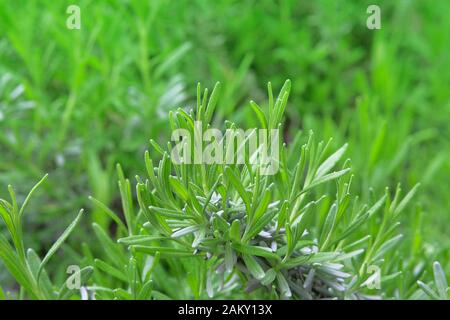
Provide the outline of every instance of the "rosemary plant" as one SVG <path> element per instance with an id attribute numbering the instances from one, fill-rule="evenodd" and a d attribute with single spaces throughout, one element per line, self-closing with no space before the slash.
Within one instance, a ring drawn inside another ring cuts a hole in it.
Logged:
<path id="1" fill-rule="evenodd" d="M 117 227 L 114 236 L 99 224 L 93 223 L 94 232 L 105 253 L 93 252 L 89 245 L 84 245 L 78 262 L 84 266 L 75 276 L 81 277 L 81 297 L 102 299 L 231 298 L 309 299 L 336 298 L 345 299 L 390 298 L 383 292 L 383 284 L 400 276 L 401 270 L 387 274 L 388 255 L 398 244 L 402 237 L 398 230 L 400 216 L 417 190 L 417 185 L 402 198 L 399 186 L 392 195 L 387 188 L 384 195 L 370 204 L 362 204 L 352 193 L 352 175 L 349 161 L 342 161 L 347 145 L 331 152 L 331 141 L 317 143 L 311 131 L 304 139 L 300 132 L 290 144 L 280 144 L 278 170 L 274 175 L 261 175 L 261 166 L 250 161 L 252 154 L 246 155 L 243 164 L 210 163 L 189 164 L 173 162 L 170 155 L 174 149 L 173 140 L 164 148 L 151 140 L 155 153 L 145 152 L 146 178 L 136 177 L 135 193 L 119 164 L 118 169 L 123 215 L 116 213 L 94 198 L 90 198 L 98 210 L 106 214 Z M 33 190 L 19 209 L 14 193 L 10 187 L 11 203 L 0 200 L 0 213 L 10 234 L 10 239 L 0 235 L 0 258 L 20 285 L 20 297 L 39 299 L 64 299 L 78 296 L 78 290 L 69 290 L 65 282 L 58 290 L 43 268 L 80 220 L 82 211 L 41 260 L 33 250 L 26 252 L 22 237 L 21 218 Z M 220 84 L 216 84 L 209 98 L 207 89 L 202 95 L 199 85 L 196 111 L 180 109 L 169 114 L 171 130 L 182 129 L 195 135 L 197 121 L 209 128 L 219 101 Z M 250 105 L 263 129 L 283 129 L 282 121 L 291 85 L 288 79 L 275 100 L 269 83 L 268 88 L 268 111 L 252 101 Z M 420 281 L 419 286 L 432 298 L 445 298 L 448 290 L 442 270 L 434 264 L 437 292 Z M 243 152 L 232 143 L 225 152 Z M 226 122 L 226 128 L 237 128 L 236 123 Z M 156 167 L 154 161 L 160 159 Z"/>
<path id="2" fill-rule="evenodd" d="M 416 191 L 416 186 L 401 200 L 399 187 L 392 198 L 389 190 L 371 205 L 362 205 L 351 194 L 352 177 L 349 160 L 339 164 L 346 149 L 345 145 L 330 153 L 331 141 L 316 143 L 312 132 L 303 146 L 300 132 L 290 145 L 283 144 L 280 151 L 279 170 L 275 175 L 260 175 L 260 166 L 251 164 L 248 156 L 244 164 L 174 164 L 169 156 L 174 147 L 169 141 L 166 150 L 152 140 L 155 156 L 161 158 L 156 168 L 149 152 L 144 153 L 148 178 L 137 177 L 136 192 L 139 208 L 134 215 L 131 185 L 118 166 L 126 227 L 110 209 L 103 209 L 119 223 L 120 234 L 128 233 L 117 241 L 127 248 L 135 266 L 142 274 L 136 279 L 151 279 L 145 273 L 153 269 L 155 260 L 166 261 L 168 266 L 175 264 L 184 271 L 191 290 L 184 296 L 180 288 L 172 295 L 158 291 L 163 285 L 156 274 L 154 290 L 148 290 L 149 298 L 168 297 L 201 298 L 232 298 L 242 294 L 249 298 L 253 292 L 259 297 L 282 299 L 350 298 L 355 299 L 384 296 L 376 285 L 377 277 L 387 281 L 396 277 L 401 273 L 383 274 L 384 255 L 403 238 L 398 232 L 398 218 Z M 209 100 L 207 89 L 202 95 L 198 86 L 197 111 L 180 109 L 170 114 L 171 130 L 184 129 L 195 135 L 195 121 L 201 121 L 208 129 L 218 101 L 220 84 L 216 84 Z M 266 112 L 254 102 L 249 102 L 263 129 L 282 129 L 281 123 L 290 90 L 289 79 L 274 100 L 270 83 L 268 87 L 269 104 Z M 153 257 L 151 267 L 135 262 L 145 256 Z M 226 122 L 226 128 L 237 128 L 236 123 Z M 111 270 L 110 266 L 102 264 L 104 271 Z M 146 284 L 138 280 L 140 288 L 146 288 Z"/>

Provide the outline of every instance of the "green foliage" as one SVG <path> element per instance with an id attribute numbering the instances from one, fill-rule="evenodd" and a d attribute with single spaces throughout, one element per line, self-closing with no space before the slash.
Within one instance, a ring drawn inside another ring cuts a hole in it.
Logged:
<path id="1" fill-rule="evenodd" d="M 304 145 L 294 144 L 282 147 L 279 172 L 273 176 L 261 175 L 259 166 L 250 164 L 248 157 L 243 165 L 212 164 L 173 164 L 170 158 L 171 143 L 168 151 L 152 142 L 155 152 L 163 155 L 157 167 L 146 151 L 147 180 L 137 177 L 136 192 L 140 210 L 135 217 L 131 208 L 133 200 L 129 192 L 122 194 L 123 207 L 128 227 L 128 236 L 118 239 L 118 243 L 125 245 L 135 261 L 144 261 L 148 255 L 167 264 L 181 266 L 170 270 L 173 276 L 187 282 L 191 292 L 179 292 L 167 291 L 157 283 L 158 274 L 153 275 L 156 291 L 149 291 L 149 297 L 161 298 L 160 293 L 172 298 L 230 298 L 244 292 L 246 297 L 287 298 L 307 299 L 336 297 L 343 298 L 372 298 L 374 292 L 367 287 L 374 279 L 368 268 L 375 266 L 381 269 L 380 278 L 391 282 L 402 273 L 386 274 L 389 264 L 384 259 L 398 244 L 402 237 L 398 232 L 399 217 L 416 192 L 417 186 L 402 198 L 398 187 L 392 199 L 388 188 L 382 197 L 369 206 L 361 204 L 351 194 L 352 177 L 347 160 L 341 167 L 337 167 L 348 145 L 330 153 L 330 142 L 316 144 L 312 132 Z M 172 129 L 184 128 L 194 135 L 193 119 L 205 122 L 211 118 L 210 106 L 218 103 L 215 94 L 208 101 L 206 89 L 203 98 L 199 95 L 197 112 L 189 115 L 180 109 L 171 115 Z M 279 128 L 291 83 L 287 81 L 274 103 L 270 83 L 268 111 L 253 107 L 263 128 Z M 102 271 L 126 283 L 124 271 L 101 264 Z M 120 259 L 119 249 L 109 240 L 103 245 L 114 262 Z M 129 191 L 129 183 L 118 166 L 121 187 L 125 185 Z M 190 274 L 193 266 L 198 269 L 196 276 L 185 279 L 184 274 Z M 388 297 L 386 292 L 377 290 L 379 297 Z M 235 128 L 234 123 L 228 123 L 227 128 Z M 147 279 L 148 275 L 144 273 L 140 278 Z M 144 284 L 141 279 L 138 284 L 143 288 Z M 297 159 L 288 164 L 288 159 Z"/>
<path id="2" fill-rule="evenodd" d="M 428 285 L 418 280 L 418 284 L 420 287 L 430 299 L 434 299 L 449 300 L 450 296 L 450 288 L 447 281 L 445 274 L 439 262 L 434 262 L 433 266 L 434 280 L 433 286 L 437 289 L 434 290 Z"/>
<path id="3" fill-rule="evenodd" d="M 118 224 L 116 242 L 101 225 L 94 223 L 92 227 L 107 260 L 94 258 L 88 244 L 80 263 L 87 266 L 79 272 L 84 285 L 92 273 L 91 285 L 82 288 L 92 291 L 97 299 L 234 298 L 239 296 L 290 299 L 340 298 L 344 299 L 389 298 L 389 291 L 373 286 L 374 281 L 390 282 L 401 276 L 401 272 L 388 274 L 393 258 L 389 255 L 403 237 L 398 231 L 399 218 L 416 192 L 417 185 L 401 199 L 399 186 L 392 197 L 388 189 L 382 197 L 371 205 L 362 204 L 351 192 L 353 178 L 348 160 L 339 166 L 347 144 L 333 152 L 329 151 L 331 142 L 315 144 L 314 135 L 311 131 L 305 144 L 281 144 L 279 170 L 273 175 L 261 175 L 261 164 L 248 161 L 255 155 L 246 153 L 244 164 L 200 164 L 172 163 L 168 152 L 154 142 L 152 144 L 157 154 L 162 153 L 162 158 L 156 168 L 148 152 L 144 153 L 148 178 L 136 177 L 136 196 L 139 207 L 135 209 L 131 183 L 124 175 L 121 166 L 117 166 L 124 222 L 111 210 L 96 199 L 90 198 L 103 213 Z M 83 210 L 49 250 L 42 261 L 31 248 L 25 255 L 21 220 L 24 209 L 34 191 L 45 180 L 46 176 L 32 189 L 19 210 L 13 189 L 10 186 L 11 203 L 1 200 L 1 215 L 9 231 L 14 247 L 2 235 L 0 258 L 21 287 L 21 295 L 36 299 L 70 298 L 77 292 L 63 287 L 57 292 L 44 269 L 46 264 L 78 224 Z M 199 104 L 195 113 L 187 114 L 180 109 L 170 116 L 173 129 L 184 128 L 194 135 L 194 119 L 202 121 L 206 129 L 218 100 L 216 88 L 208 101 L 206 88 L 203 97 L 198 97 Z M 269 84 L 269 110 L 251 107 L 258 115 L 264 128 L 280 128 L 290 88 L 288 79 L 275 101 Z M 430 298 L 446 298 L 448 289 L 445 276 L 439 264 L 435 262 L 434 269 L 436 292 L 423 282 L 417 282 Z M 171 281 L 180 281 L 185 284 L 184 290 L 174 290 L 170 286 Z M 231 144 L 233 151 L 225 144 L 224 152 L 240 152 L 239 145 Z M 227 122 L 228 128 L 236 128 L 235 123 Z M 374 267 L 378 269 L 378 273 L 370 274 Z M 168 143 L 169 153 L 173 146 Z"/>
<path id="4" fill-rule="evenodd" d="M 42 258 L 71 220 L 73 211 L 85 206 L 89 214 L 60 248 L 64 253 L 44 262 L 53 283 L 63 286 L 67 265 L 75 263 L 83 267 L 98 297 L 129 297 L 129 271 L 122 268 L 134 257 L 137 266 L 153 266 L 142 291 L 135 291 L 138 298 L 203 297 L 206 284 L 218 296 L 215 280 L 207 282 L 210 266 L 195 258 L 172 259 L 161 253 L 159 264 L 144 254 L 130 252 L 127 246 L 168 247 L 167 233 L 175 233 L 174 248 L 185 249 L 178 241 L 201 245 L 203 240 L 195 235 L 212 229 L 196 229 L 216 205 L 212 204 L 222 193 L 209 191 L 229 187 L 225 195 L 240 203 L 239 214 L 263 218 L 248 226 L 246 218 L 215 220 L 217 227 L 234 226 L 230 241 L 250 243 L 272 223 L 287 243 L 297 237 L 291 212 L 305 210 L 304 220 L 309 234 L 302 241 L 314 241 L 322 252 L 365 250 L 342 263 L 349 275 L 369 276 L 366 269 L 375 261 L 382 273 L 381 292 L 365 287 L 357 293 L 396 298 L 425 298 L 416 281 L 423 281 L 437 294 L 433 273 L 428 271 L 431 261 L 439 260 L 448 275 L 449 267 L 448 183 L 450 176 L 449 94 L 450 70 L 447 58 L 450 44 L 449 1 L 378 1 L 382 11 L 382 29 L 376 31 L 365 28 L 366 10 L 371 1 L 358 2 L 329 0 L 303 1 L 298 0 L 233 2 L 226 0 L 160 1 L 80 1 L 82 30 L 65 29 L 67 2 L 31 1 L 2 1 L 0 7 L 0 195 L 8 194 L 7 184 L 15 185 L 16 202 L 24 204 L 15 219 L 6 214 L 6 225 L 1 224 L 2 246 L 17 253 L 6 256 L 10 263 L 25 253 L 25 259 L 37 260 L 25 249 L 31 246 Z M 212 172 L 199 168 L 177 172 L 172 164 L 168 180 L 152 169 L 169 149 L 165 147 L 171 130 L 181 124 L 187 127 L 201 116 L 216 127 L 228 126 L 274 128 L 286 113 L 282 129 L 285 142 L 285 168 L 271 181 L 257 179 L 254 170 L 233 166 Z M 270 296 L 272 283 L 285 288 L 274 292 L 285 292 L 290 280 L 263 266 L 262 288 L 248 294 L 236 288 L 253 280 L 246 272 L 223 294 L 236 298 Z M 0 298 L 32 296 L 31 292 L 21 293 L 0 263 Z M 229 274 L 234 263 L 255 265 L 235 246 L 219 247 Z M 25 195 L 47 171 L 51 178 L 40 186 L 40 195 L 29 202 Z M 218 79 L 222 84 L 202 96 L 191 90 L 200 79 L 211 86 Z M 129 177 L 149 175 L 132 183 L 119 173 L 120 187 L 115 188 L 115 164 L 119 162 Z M 278 101 L 269 88 L 267 102 L 261 85 L 269 80 L 279 89 L 289 79 Z M 180 220 L 181 200 L 199 212 L 195 220 Z M 140 165 L 148 137 L 153 137 L 151 152 L 145 158 L 146 166 Z M 178 178 L 191 175 L 196 174 L 194 187 Z M 406 190 L 421 190 L 404 197 L 397 182 Z M 148 190 L 155 190 L 157 203 L 146 209 L 143 204 L 156 202 Z M 297 255 L 293 246 L 279 257 Z M 76 296 L 78 291 L 65 290 L 64 297 Z M 191 115 L 190 108 L 197 104 L 202 110 Z M 266 263 L 267 257 L 255 256 L 256 263 Z M 402 200 L 414 195 L 405 210 Z M 183 227 L 174 227 L 171 220 L 182 221 Z M 22 232 L 17 220 L 25 225 L 27 232 Z M 96 222 L 95 232 L 85 226 Z M 253 195 L 256 180 L 259 184 L 257 195 Z M 262 274 L 257 267 L 253 271 L 259 278 Z M 110 275 L 103 270 L 120 270 Z M 319 148 L 323 148 L 323 158 L 319 158 Z M 346 196 L 345 183 L 351 185 Z M 196 195 L 204 200 L 189 200 Z M 181 105 L 184 109 L 168 112 Z M 21 276 L 22 283 L 31 276 Z"/>
<path id="5" fill-rule="evenodd" d="M 60 291 L 56 290 L 54 285 L 50 280 L 44 268 L 47 263 L 78 224 L 83 213 L 82 209 L 70 226 L 66 229 L 49 250 L 42 261 L 33 249 L 29 249 L 25 251 L 25 245 L 23 240 L 22 219 L 25 208 L 34 192 L 44 181 L 47 177 L 47 174 L 42 180 L 38 182 L 28 195 L 20 208 L 18 206 L 17 200 L 13 189 L 10 185 L 8 188 L 10 193 L 11 203 L 0 198 L 0 215 L 7 228 L 11 241 L 0 233 L 0 259 L 3 263 L 11 275 L 15 278 L 21 289 L 20 292 L 21 297 L 25 297 L 33 299 L 46 299 L 67 298 L 67 289 L 63 287 Z M 5 298 L 3 291 L 1 291 L 0 297 Z M 83 278 L 85 283 L 89 277 L 85 276 Z"/>

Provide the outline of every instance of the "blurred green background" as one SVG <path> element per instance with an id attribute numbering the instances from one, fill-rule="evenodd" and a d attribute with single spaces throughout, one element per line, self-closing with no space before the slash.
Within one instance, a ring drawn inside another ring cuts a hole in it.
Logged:
<path id="1" fill-rule="evenodd" d="M 0 1 L 0 197 L 7 197 L 7 184 L 13 184 L 21 201 L 35 183 L 48 171 L 50 177 L 33 200 L 26 216 L 26 241 L 29 246 L 42 253 L 72 219 L 80 207 L 88 208 L 91 220 L 71 240 L 73 245 L 92 237 L 88 225 L 92 220 L 107 226 L 104 215 L 96 212 L 87 199 L 90 194 L 120 212 L 120 205 L 114 165 L 120 162 L 129 178 L 144 171 L 143 154 L 151 137 L 163 143 L 169 139 L 168 112 L 178 107 L 194 106 L 197 82 L 211 88 L 217 80 L 222 82 L 223 89 L 215 121 L 220 128 L 226 118 L 248 127 L 257 124 L 248 103 L 251 98 L 264 105 L 266 99 L 266 84 L 270 80 L 276 92 L 288 77 L 293 85 L 287 109 L 287 141 L 295 132 L 312 130 L 322 139 L 334 138 L 334 147 L 349 141 L 348 157 L 352 159 L 357 190 L 363 199 L 370 198 L 372 189 L 379 195 L 387 185 L 394 190 L 398 182 L 405 191 L 421 181 L 420 191 L 415 200 L 417 211 L 404 216 L 402 231 L 417 249 L 423 245 L 429 258 L 438 258 L 449 272 L 450 224 L 449 198 L 450 184 L 450 34 L 450 1 L 399 0 L 395 1 L 294 0 L 274 1 L 265 0 L 241 1 L 222 0 L 132 1 Z M 382 30 L 369 30 L 366 26 L 367 6 L 375 3 L 381 7 Z M 66 27 L 67 7 L 70 3 L 81 7 L 81 30 L 70 30 Z"/>

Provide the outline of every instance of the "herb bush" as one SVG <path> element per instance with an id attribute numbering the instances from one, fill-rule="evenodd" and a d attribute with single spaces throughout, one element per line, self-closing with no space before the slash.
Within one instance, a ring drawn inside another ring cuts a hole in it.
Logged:
<path id="1" fill-rule="evenodd" d="M 94 298 L 99 299 L 185 299 L 232 298 L 309 299 L 334 298 L 349 299 L 384 298 L 396 297 L 388 290 L 383 290 L 384 284 L 402 277 L 402 269 L 392 270 L 393 252 L 401 239 L 398 220 L 417 190 L 417 185 L 402 198 L 400 187 L 393 194 L 389 191 L 369 204 L 362 204 L 351 191 L 353 177 L 349 160 L 342 160 L 347 144 L 331 152 L 331 141 L 316 143 L 313 132 L 309 133 L 303 145 L 300 131 L 291 144 L 281 146 L 278 172 L 273 175 L 261 175 L 261 167 L 250 163 L 248 154 L 243 165 L 211 164 L 173 164 L 169 155 L 173 145 L 169 141 L 166 151 L 152 140 L 155 156 L 161 158 L 156 168 L 149 152 L 145 153 L 146 178 L 136 177 L 135 192 L 119 165 L 117 166 L 123 213 L 116 213 L 94 198 L 90 198 L 97 208 L 116 224 L 113 233 L 94 222 L 92 228 L 104 252 L 101 259 L 96 259 L 88 243 L 82 245 L 80 254 L 69 248 L 64 249 L 83 267 L 57 287 L 44 268 L 80 221 L 83 214 L 83 209 L 49 250 L 42 260 L 32 249 L 26 250 L 23 240 L 22 218 L 33 192 L 45 181 L 47 175 L 37 184 L 19 207 L 13 188 L 9 187 L 11 201 L 0 200 L 0 214 L 9 232 L 9 238 L 0 233 L 0 258 L 20 287 L 18 294 L 6 293 L 0 286 L 0 297 L 42 299 Z M 208 128 L 217 106 L 220 87 L 217 83 L 208 100 L 208 90 L 201 95 L 199 86 L 196 112 L 180 109 L 170 114 L 171 130 L 182 128 L 194 134 L 194 121 L 202 121 Z M 252 101 L 251 106 L 263 128 L 272 129 L 280 128 L 290 89 L 289 79 L 274 101 L 271 85 L 268 86 L 269 109 L 265 111 Z M 438 262 L 434 262 L 434 283 L 414 282 L 408 289 L 410 298 L 447 299 L 449 291 L 445 276 Z M 79 276 L 83 287 L 70 289 L 66 283 Z M 234 123 L 226 122 L 226 128 L 237 128 Z"/>
<path id="2" fill-rule="evenodd" d="M 356 175 L 352 182 L 352 191 L 362 203 L 374 204 L 388 185 L 392 198 L 398 181 L 406 191 L 420 181 L 421 186 L 407 209 L 399 217 L 401 224 L 397 230 L 404 235 L 394 250 L 386 251 L 383 276 L 403 272 L 380 286 L 386 297 L 411 298 L 417 288 L 417 279 L 429 284 L 434 278 L 433 261 L 438 260 L 449 275 L 450 231 L 448 203 L 448 182 L 450 178 L 450 127 L 447 123 L 450 118 L 448 87 L 450 72 L 448 61 L 450 19 L 445 19 L 450 7 L 449 1 L 378 1 L 382 12 L 382 30 L 366 29 L 366 8 L 372 1 L 262 1 L 243 2 L 192 0 L 188 6 L 182 1 L 161 0 L 148 2 L 113 0 L 107 2 L 78 0 L 82 15 L 82 30 L 65 29 L 67 3 L 51 1 L 0 1 L 0 198 L 8 198 L 7 184 L 13 184 L 20 204 L 35 183 L 48 171 L 50 178 L 39 189 L 39 195 L 30 202 L 23 218 L 25 243 L 42 256 L 73 217 L 76 208 L 85 207 L 88 213 L 62 249 L 65 254 L 49 261 L 45 268 L 55 283 L 61 284 L 67 276 L 66 269 L 69 264 L 94 265 L 95 260 L 86 257 L 87 249 L 78 245 L 85 241 L 93 255 L 108 263 L 89 224 L 96 222 L 115 239 L 116 231 L 103 211 L 93 203 L 86 204 L 86 195 L 91 195 L 121 216 L 119 190 L 116 185 L 115 163 L 120 163 L 128 177 L 145 176 L 142 155 L 147 147 L 147 137 L 156 137 L 161 144 L 169 138 L 168 111 L 175 106 L 195 103 L 195 90 L 190 90 L 198 79 L 209 85 L 219 79 L 223 84 L 219 106 L 214 115 L 215 123 L 231 120 L 243 128 L 254 128 L 259 120 L 244 102 L 253 97 L 266 110 L 264 82 L 270 79 L 278 89 L 288 77 L 293 81 L 283 127 L 286 142 L 290 145 L 297 131 L 313 129 L 316 141 L 334 138 L 329 150 L 348 142 L 345 157 L 351 158 L 351 168 Z M 0 262 L 0 283 L 7 291 L 15 288 L 6 268 Z M 163 259 L 164 269 L 156 266 L 155 273 L 173 269 L 167 278 L 183 281 L 178 268 L 168 268 L 168 259 Z M 94 272 L 95 283 L 114 288 L 119 286 L 115 279 L 98 280 L 99 272 Z M 170 292 L 171 297 L 181 295 L 167 287 L 161 292 Z M 308 133 L 298 138 L 305 144 Z M 159 154 L 151 153 L 154 160 L 159 160 Z M 329 193 L 335 190 L 319 185 Z"/>

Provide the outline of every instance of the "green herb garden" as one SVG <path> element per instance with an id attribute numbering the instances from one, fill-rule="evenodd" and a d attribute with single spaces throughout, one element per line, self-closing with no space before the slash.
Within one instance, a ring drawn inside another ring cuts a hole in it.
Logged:
<path id="1" fill-rule="evenodd" d="M 381 29 L 370 29 L 366 24 L 370 2 L 334 0 L 234 1 L 82 1 L 75 3 L 39 1 L 0 1 L 0 299 L 117 299 L 124 300 L 199 299 L 449 299 L 450 253 L 450 161 L 450 67 L 448 63 L 450 20 L 445 18 L 450 6 L 449 1 L 380 1 Z M 70 5 L 79 6 L 79 27 L 69 28 Z M 272 151 L 269 174 L 257 156 Z M 226 145 L 219 132 L 242 132 L 243 136 L 226 136 Z M 215 160 L 192 161 L 202 151 Z M 175 136 L 180 131 L 188 137 Z"/>

